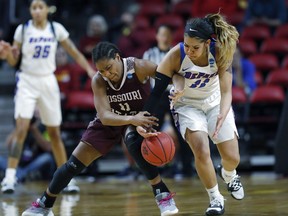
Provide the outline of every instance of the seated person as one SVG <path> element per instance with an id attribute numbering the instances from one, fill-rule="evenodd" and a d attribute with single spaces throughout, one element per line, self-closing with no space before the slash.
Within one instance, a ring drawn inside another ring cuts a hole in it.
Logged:
<path id="1" fill-rule="evenodd" d="M 39 119 L 33 117 L 26 139 L 24 143 L 23 150 L 18 169 L 16 175 L 18 182 L 23 182 L 28 178 L 31 180 L 36 180 L 43 179 L 48 180 L 52 178 L 53 174 L 56 169 L 56 165 L 52 154 L 51 153 L 51 144 L 47 133 L 45 130 L 45 126 L 40 123 Z M 5 172 L 7 165 L 7 157 L 0 156 L 0 172 Z M 12 141 L 15 136 L 15 130 L 6 138 L 7 147 L 10 148 L 13 143 Z"/>
<path id="2" fill-rule="evenodd" d="M 79 50 L 83 53 L 86 58 L 91 59 L 91 54 L 92 50 L 96 45 L 99 41 L 105 40 L 108 27 L 107 23 L 104 17 L 100 15 L 95 15 L 90 18 L 88 22 L 86 35 L 81 38 L 80 39 L 79 46 Z"/>
<path id="3" fill-rule="evenodd" d="M 239 48 L 237 48 L 234 54 L 233 62 L 232 62 L 233 82 L 233 86 L 243 87 L 244 88 L 247 95 L 249 95 L 254 91 L 257 86 L 255 78 L 255 65 L 249 60 L 243 57 Z"/>
<path id="4" fill-rule="evenodd" d="M 286 10 L 285 0 L 249 0 L 248 2 L 248 6 L 245 12 L 244 24 L 247 26 L 257 24 L 262 24 L 270 26 L 272 29 L 280 25 L 285 23 L 287 20 L 286 14 L 287 14 Z"/>

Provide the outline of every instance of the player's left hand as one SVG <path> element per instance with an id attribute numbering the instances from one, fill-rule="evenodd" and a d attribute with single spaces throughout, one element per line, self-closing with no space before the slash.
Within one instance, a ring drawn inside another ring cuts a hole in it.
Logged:
<path id="1" fill-rule="evenodd" d="M 171 91 L 169 96 L 168 97 L 171 101 L 172 106 L 174 106 L 174 105 L 184 94 L 184 90 L 176 90 L 178 89 Z"/>
<path id="2" fill-rule="evenodd" d="M 223 115 L 221 114 L 220 113 L 217 117 L 217 119 L 215 131 L 213 134 L 213 138 L 217 138 L 218 136 L 218 134 L 222 126 L 224 119 Z"/>

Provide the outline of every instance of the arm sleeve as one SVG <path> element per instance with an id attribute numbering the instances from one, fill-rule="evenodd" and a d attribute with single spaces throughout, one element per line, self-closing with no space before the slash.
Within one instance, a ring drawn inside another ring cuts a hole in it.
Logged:
<path id="1" fill-rule="evenodd" d="M 144 111 L 148 111 L 151 114 L 155 113 L 155 109 L 156 110 L 160 100 L 159 100 L 170 82 L 171 78 L 161 73 L 157 72 L 156 71 L 155 80 L 155 85 L 148 99 L 145 104 L 143 109 Z"/>

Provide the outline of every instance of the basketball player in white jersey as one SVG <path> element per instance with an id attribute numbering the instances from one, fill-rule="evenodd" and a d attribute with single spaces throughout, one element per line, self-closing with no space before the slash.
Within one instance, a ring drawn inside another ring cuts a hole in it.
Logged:
<path id="1" fill-rule="evenodd" d="M 58 41 L 75 61 L 87 71 L 91 78 L 95 73 L 91 66 L 81 53 L 77 49 L 69 38 L 69 33 L 60 23 L 48 21 L 49 6 L 47 0 L 32 0 L 30 6 L 30 11 L 32 19 L 25 23 L 18 26 L 15 32 L 13 46 L 4 41 L 0 41 L 0 57 L 6 60 L 11 66 L 15 66 L 20 61 L 20 66 L 17 76 L 17 86 L 15 100 L 16 138 L 12 147 L 9 151 L 8 163 L 4 179 L 1 184 L 3 193 L 14 193 L 17 180 L 15 176 L 22 150 L 23 143 L 25 139 L 36 105 L 39 110 L 42 123 L 47 126 L 47 130 L 52 144 L 52 150 L 58 167 L 65 163 L 67 160 L 66 152 L 60 136 L 60 126 L 62 119 L 60 101 L 60 93 L 57 81 L 54 74 L 56 67 L 55 58 Z M 66 192 L 76 192 L 80 189 L 75 185 L 70 184 Z M 20 60 L 20 53 L 22 56 Z"/>
<path id="2" fill-rule="evenodd" d="M 210 203 L 205 213 L 207 215 L 220 215 L 224 214 L 224 197 L 220 194 L 215 171 L 210 154 L 208 135 L 216 145 L 221 157 L 221 164 L 217 168 L 217 172 L 227 185 L 227 188 L 233 198 L 240 200 L 244 198 L 244 191 L 239 177 L 236 172 L 236 168 L 239 164 L 240 158 L 238 146 L 238 134 L 231 105 L 232 97 L 232 76 L 231 65 L 239 35 L 235 27 L 228 24 L 220 14 L 211 14 L 203 18 L 197 18 L 189 20 L 185 26 L 184 37 L 184 42 L 177 45 L 170 50 L 158 67 L 155 79 L 155 86 L 151 95 L 144 109 L 152 114 L 159 97 L 166 88 L 173 75 L 173 83 L 175 87 L 170 96 L 172 108 L 176 125 L 184 138 L 190 146 L 194 155 L 196 169 L 201 181 L 206 189 L 210 199 Z M 137 129 L 140 134 L 145 137 L 149 136 L 146 132 L 150 130 L 139 127 Z"/>

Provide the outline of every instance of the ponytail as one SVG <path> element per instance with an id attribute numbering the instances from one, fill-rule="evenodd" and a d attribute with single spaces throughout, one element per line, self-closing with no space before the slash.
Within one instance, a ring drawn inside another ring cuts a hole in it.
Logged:
<path id="1" fill-rule="evenodd" d="M 218 49 L 216 57 L 217 65 L 218 67 L 226 69 L 231 65 L 233 58 L 234 52 L 235 52 L 239 36 L 239 34 L 235 27 L 227 23 L 223 17 L 218 13 L 216 14 L 210 14 L 205 17 L 205 19 L 213 25 L 213 28 L 215 32 L 217 40 L 216 42 L 216 46 Z"/>

